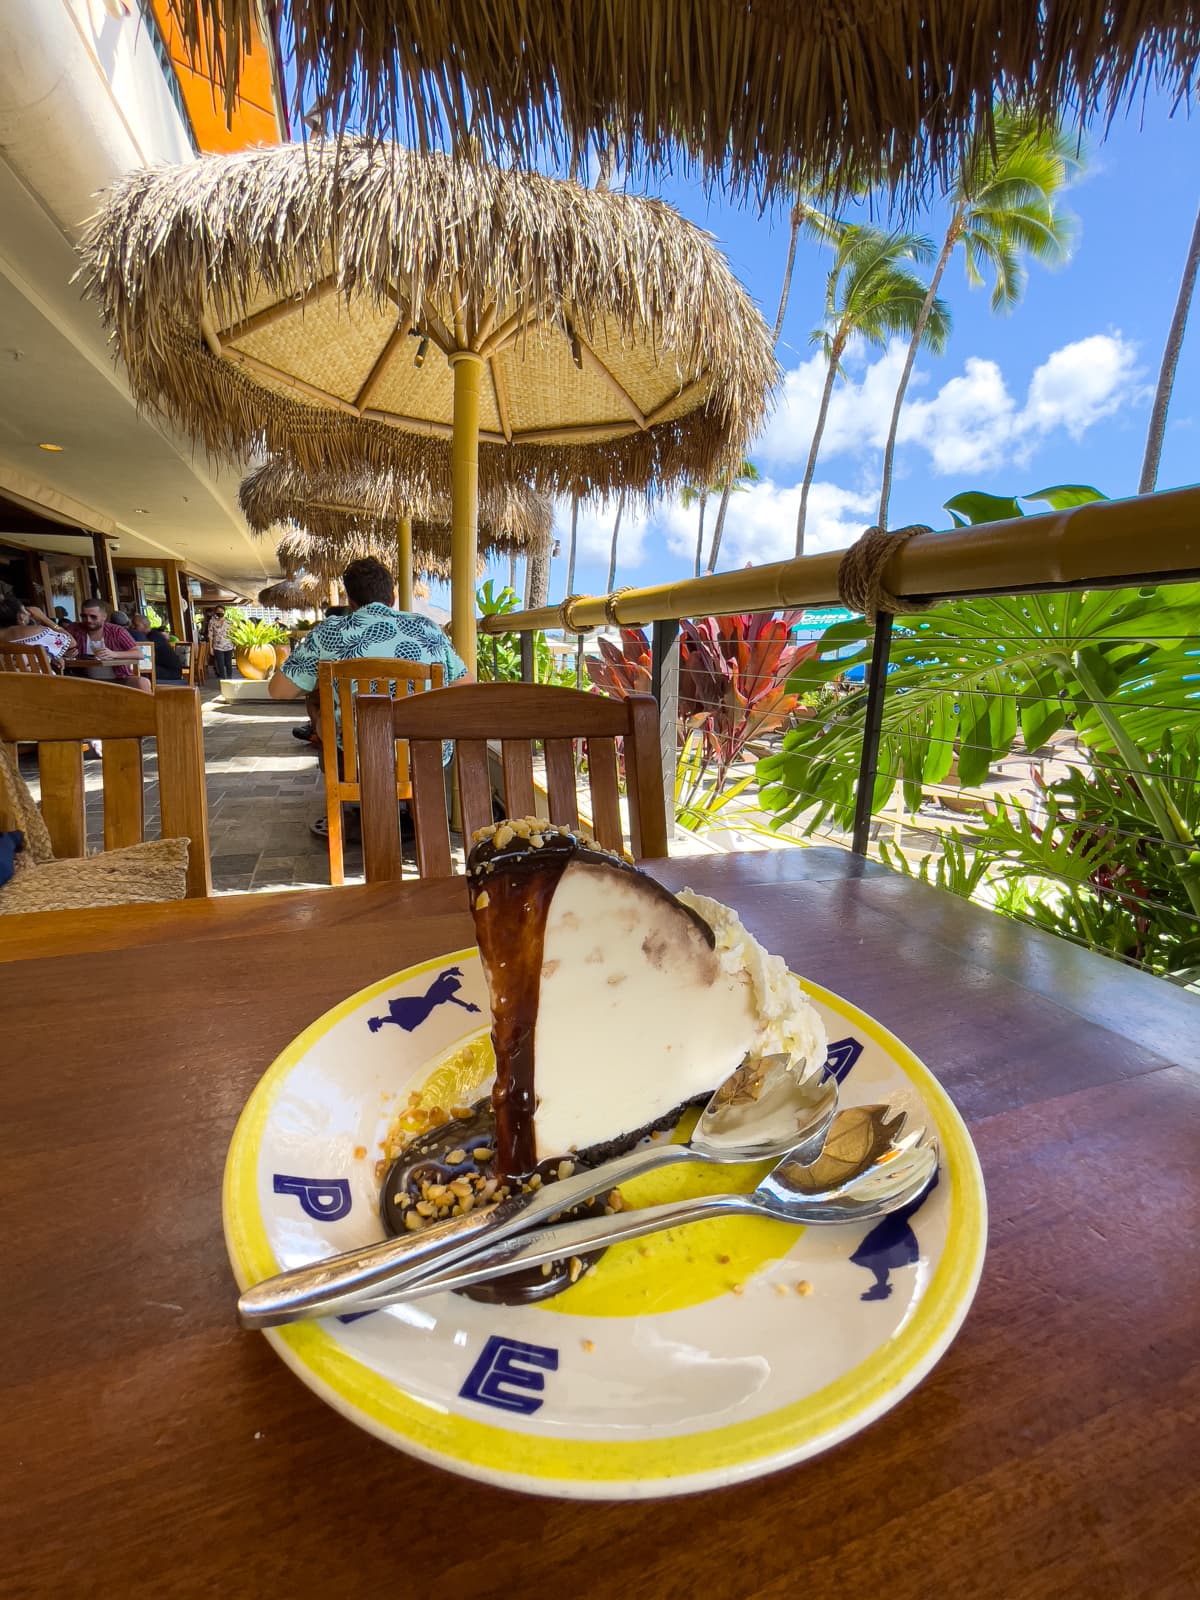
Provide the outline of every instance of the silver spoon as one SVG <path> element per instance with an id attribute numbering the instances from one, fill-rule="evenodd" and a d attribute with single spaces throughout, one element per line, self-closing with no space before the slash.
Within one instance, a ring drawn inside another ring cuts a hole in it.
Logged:
<path id="1" fill-rule="evenodd" d="M 276 1275 L 244 1290 L 237 1304 L 242 1325 L 259 1329 L 315 1315 L 343 1314 L 385 1293 L 389 1300 L 400 1290 L 489 1244 L 526 1230 L 583 1201 L 657 1168 L 685 1161 L 742 1162 L 771 1159 L 789 1151 L 806 1161 L 820 1152 L 837 1105 L 837 1082 L 818 1073 L 798 1078 L 787 1055 L 749 1057 L 712 1095 L 688 1144 L 654 1141 L 610 1162 L 425 1229 L 375 1243 Z"/>
<path id="2" fill-rule="evenodd" d="M 802 1225 L 865 1225 L 918 1199 L 931 1185 L 938 1168 L 938 1148 L 921 1127 L 902 1135 L 905 1116 L 881 1105 L 840 1112 L 830 1131 L 830 1141 L 842 1150 L 807 1166 L 791 1151 L 748 1193 L 707 1196 L 617 1214 L 581 1219 L 520 1235 L 425 1278 L 407 1288 L 359 1303 L 362 1311 L 456 1289 L 694 1221 L 732 1214 L 751 1214 Z"/>

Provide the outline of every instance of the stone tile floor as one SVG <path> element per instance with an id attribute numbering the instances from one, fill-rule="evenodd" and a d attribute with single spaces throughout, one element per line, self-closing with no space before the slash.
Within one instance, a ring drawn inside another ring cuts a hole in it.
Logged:
<path id="1" fill-rule="evenodd" d="M 313 749 L 293 738 L 291 730 L 305 722 L 303 703 L 238 702 L 228 705 L 205 690 L 203 714 L 213 884 L 215 893 L 329 885 L 327 844 L 310 833 L 310 823 L 325 813 L 323 784 Z M 345 847 L 345 882 L 362 882 L 361 850 L 353 845 Z"/>
<path id="2" fill-rule="evenodd" d="M 310 833 L 311 822 L 324 815 L 324 789 L 313 748 L 293 739 L 291 729 L 305 722 L 303 703 L 243 702 L 225 705 L 213 685 L 203 690 L 203 720 L 213 886 L 215 894 L 329 885 L 327 844 Z M 91 760 L 84 766 L 89 847 L 102 849 L 101 763 Z M 159 837 L 159 797 L 156 754 L 149 741 L 145 747 L 146 836 Z M 363 882 L 361 849 L 352 845 L 345 850 L 345 882 Z M 22 771 L 36 793 L 36 761 L 22 762 Z"/>

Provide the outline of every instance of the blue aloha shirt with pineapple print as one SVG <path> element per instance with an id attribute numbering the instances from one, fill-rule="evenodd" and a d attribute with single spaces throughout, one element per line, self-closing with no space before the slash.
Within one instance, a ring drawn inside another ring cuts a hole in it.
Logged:
<path id="1" fill-rule="evenodd" d="M 466 674 L 465 664 L 452 647 L 442 630 L 430 619 L 414 613 L 402 612 L 380 602 L 372 602 L 345 616 L 334 616 L 316 625 L 294 648 L 281 670 L 300 689 L 309 694 L 317 688 L 319 662 L 379 657 L 442 665 L 445 685 L 451 684 Z M 453 751 L 450 742 L 443 745 L 443 762 L 448 762 Z"/>

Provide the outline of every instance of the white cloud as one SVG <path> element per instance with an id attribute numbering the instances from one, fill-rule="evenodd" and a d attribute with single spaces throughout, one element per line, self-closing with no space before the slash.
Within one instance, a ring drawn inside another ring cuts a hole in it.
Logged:
<path id="1" fill-rule="evenodd" d="M 973 356 L 966 359 L 962 373 L 946 381 L 929 399 L 920 396 L 929 379 L 920 369 L 914 372 L 899 429 L 900 444 L 924 448 L 937 474 L 954 475 L 1026 462 L 1049 432 L 1061 427 L 1077 440 L 1100 420 L 1144 396 L 1137 379 L 1135 346 L 1117 331 L 1074 341 L 1053 352 L 1031 375 L 1023 404 L 1017 402 L 997 362 Z M 865 361 L 861 351 L 847 360 L 848 375 L 835 386 L 819 457 L 822 462 L 839 455 L 858 455 L 883 448 L 905 349 L 895 341 L 877 360 Z M 807 457 L 825 375 L 824 358 L 818 354 L 787 373 L 780 401 L 756 451 L 774 466 L 802 468 Z"/>
<path id="2" fill-rule="evenodd" d="M 795 552 L 795 535 L 800 493 L 800 485 L 783 487 L 767 478 L 744 493 L 731 497 L 719 565 L 724 569 L 792 558 Z M 810 489 L 806 520 L 805 551 L 810 554 L 845 548 L 859 536 L 874 511 L 874 496 L 859 493 L 825 481 L 814 481 Z"/>

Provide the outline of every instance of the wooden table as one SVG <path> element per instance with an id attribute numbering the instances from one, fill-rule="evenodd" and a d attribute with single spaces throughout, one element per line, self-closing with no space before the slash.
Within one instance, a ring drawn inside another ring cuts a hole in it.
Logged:
<path id="1" fill-rule="evenodd" d="M 0 1080 L 2 1276 L 6 1305 L 0 1414 L 0 1592 L 42 1595 L 288 1595 L 683 1597 L 885 1596 L 1195 1600 L 1200 1573 L 1200 1002 L 1163 984 L 828 849 L 662 864 L 661 877 L 734 903 L 754 932 L 796 968 L 863 1005 L 916 1049 L 948 1085 L 972 1128 L 990 1191 L 991 1243 L 978 1300 L 954 1346 L 918 1391 L 871 1429 L 819 1460 L 750 1485 L 689 1499 L 609 1505 L 538 1500 L 474 1485 L 413 1462 L 339 1419 L 292 1377 L 262 1339 L 237 1328 L 218 1212 L 222 1161 L 237 1115 L 263 1068 L 302 1027 L 347 993 L 422 957 L 471 942 L 461 882 L 342 889 L 0 920 L 5 1065 Z"/>

